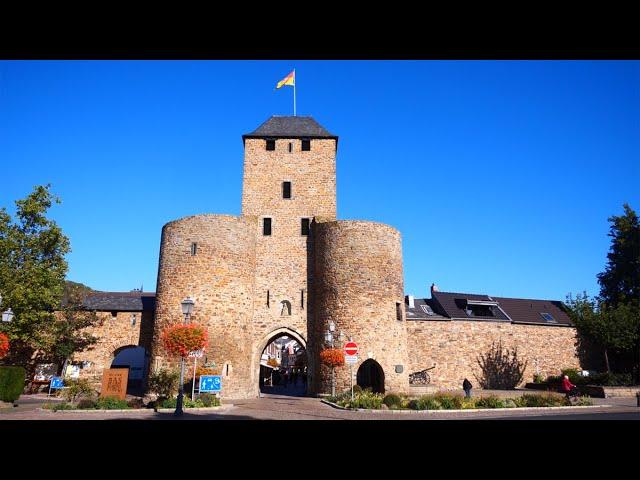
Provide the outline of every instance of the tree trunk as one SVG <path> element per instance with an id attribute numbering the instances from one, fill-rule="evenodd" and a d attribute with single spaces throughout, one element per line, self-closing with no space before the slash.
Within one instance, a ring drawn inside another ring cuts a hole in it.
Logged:
<path id="1" fill-rule="evenodd" d="M 604 352 L 605 361 L 606 365 L 607 373 L 611 373 L 607 349 L 605 347 Z"/>

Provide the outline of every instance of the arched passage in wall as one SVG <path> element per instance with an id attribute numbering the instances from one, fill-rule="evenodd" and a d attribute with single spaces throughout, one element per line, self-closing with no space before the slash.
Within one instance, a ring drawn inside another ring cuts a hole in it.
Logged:
<path id="1" fill-rule="evenodd" d="M 303 336 L 289 328 L 283 327 L 272 331 L 265 336 L 259 347 L 259 370 L 258 374 L 259 384 L 259 392 L 263 393 L 293 396 L 302 396 L 306 394 L 307 388 L 307 362 L 306 341 Z"/>
<path id="2" fill-rule="evenodd" d="M 145 389 L 150 357 L 148 352 L 144 347 L 132 345 L 128 345 L 119 348 L 113 352 L 113 358 L 110 368 L 128 368 L 129 372 L 127 388 L 127 394 L 131 395 L 142 396 Z"/>
<path id="3" fill-rule="evenodd" d="M 357 373 L 357 385 L 363 388 L 371 388 L 372 392 L 377 393 L 384 393 L 384 372 L 379 363 L 372 359 L 368 359 L 359 366 Z"/>

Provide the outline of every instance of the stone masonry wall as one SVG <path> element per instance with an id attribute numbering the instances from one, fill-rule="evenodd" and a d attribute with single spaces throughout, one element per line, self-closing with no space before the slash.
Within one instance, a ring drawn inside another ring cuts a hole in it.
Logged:
<path id="1" fill-rule="evenodd" d="M 189 295 L 196 302 L 190 322 L 207 326 L 209 342 L 203 361 L 213 361 L 223 374 L 223 397 L 248 397 L 253 391 L 250 368 L 251 359 L 253 298 L 255 263 L 255 233 L 257 221 L 254 217 L 238 217 L 223 215 L 197 215 L 168 223 L 163 227 L 157 287 L 156 318 L 151 370 L 166 367 L 179 369 L 179 359 L 169 357 L 160 342 L 160 335 L 167 325 L 183 323 L 184 317 L 181 312 L 181 301 Z M 191 255 L 191 245 L 194 241 L 197 245 L 197 254 Z"/>
<path id="2" fill-rule="evenodd" d="M 315 305 L 314 338 L 321 339 L 331 320 L 336 324 L 336 334 L 342 331 L 359 345 L 359 361 L 353 368 L 355 378 L 358 367 L 370 357 L 380 364 L 384 372 L 385 390 L 404 391 L 408 388 L 408 372 L 407 341 L 404 311 L 404 297 L 401 240 L 400 233 L 392 227 L 378 223 L 358 221 L 335 221 L 315 224 L 314 229 L 315 255 Z M 330 370 L 325 367 L 319 368 L 319 352 L 322 346 L 320 341 L 315 343 L 309 354 L 309 363 L 313 365 L 311 390 L 315 393 L 330 393 Z M 345 366 L 336 368 L 336 392 L 350 388 L 349 368 Z M 401 305 L 401 321 L 396 318 L 396 303 Z M 395 365 L 403 365 L 403 373 L 396 373 Z M 342 342 L 336 342 L 336 348 L 343 348 Z"/>
<path id="3" fill-rule="evenodd" d="M 124 312 L 120 311 L 114 318 L 110 312 L 96 312 L 100 322 L 96 326 L 88 328 L 87 331 L 98 338 L 97 342 L 92 348 L 75 354 L 72 362 L 90 362 L 89 366 L 82 368 L 80 372 L 81 378 L 88 378 L 96 385 L 100 385 L 104 368 L 110 368 L 116 351 L 127 346 L 143 346 L 149 351 L 150 344 L 143 334 L 141 338 L 141 329 L 143 333 L 153 318 L 153 312 Z M 136 324 L 131 326 L 131 314 L 136 314 Z"/>
<path id="4" fill-rule="evenodd" d="M 407 329 L 409 358 L 412 372 L 422 370 L 436 364 L 436 368 L 429 371 L 431 382 L 441 388 L 460 389 L 465 377 L 469 379 L 475 387 L 480 387 L 475 375 L 479 375 L 480 369 L 476 360 L 480 354 L 485 354 L 493 343 L 502 340 L 504 347 L 511 348 L 517 347 L 518 357 L 528 361 L 522 384 L 532 381 L 537 366 L 538 372 L 545 376 L 559 374 L 561 369 L 580 366 L 575 347 L 576 339 L 576 329 L 569 327 L 559 327 L 515 324 L 494 322 L 462 321 L 407 321 Z"/>

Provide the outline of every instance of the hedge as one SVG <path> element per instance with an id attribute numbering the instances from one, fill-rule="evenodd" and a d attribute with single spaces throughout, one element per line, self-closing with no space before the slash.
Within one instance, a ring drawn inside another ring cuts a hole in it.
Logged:
<path id="1" fill-rule="evenodd" d="M 23 391 L 25 384 L 25 370 L 23 367 L 15 366 L 7 366 L 5 367 L 0 367 L 0 401 L 9 402 L 13 403 L 19 398 Z"/>

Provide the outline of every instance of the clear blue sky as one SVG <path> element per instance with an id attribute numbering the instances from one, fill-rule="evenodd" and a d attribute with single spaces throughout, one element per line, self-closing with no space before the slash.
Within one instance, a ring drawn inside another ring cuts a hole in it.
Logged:
<path id="1" fill-rule="evenodd" d="M 0 66 L 0 205 L 14 213 L 14 201 L 27 195 L 34 185 L 49 183 L 64 202 L 50 212 L 72 241 L 68 278 L 101 290 L 128 291 L 143 284 L 147 292 L 155 289 L 161 228 L 167 221 L 198 213 L 240 214 L 243 150 L 241 135 L 252 131 L 272 114 L 292 115 L 292 87 L 274 91 L 275 83 L 296 67 L 298 115 L 311 115 L 340 139 L 337 160 L 338 218 L 383 221 L 402 231 L 406 293 L 428 297 L 428 286 L 435 281 L 441 290 L 563 300 L 568 292 L 598 293 L 596 274 L 604 269 L 609 243 L 607 217 L 622 213 L 623 201 L 640 211 L 640 61 L 1 61 Z"/>

